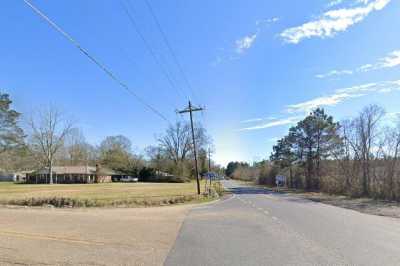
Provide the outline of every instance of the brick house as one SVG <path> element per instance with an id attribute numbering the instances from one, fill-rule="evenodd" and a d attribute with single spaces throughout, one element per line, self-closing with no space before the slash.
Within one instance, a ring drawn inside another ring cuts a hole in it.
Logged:
<path id="1" fill-rule="evenodd" d="M 90 166 L 54 166 L 52 170 L 53 172 L 53 182 L 62 184 L 85 183 L 103 183 L 112 182 L 112 176 L 116 174 L 114 171 L 107 169 L 101 168 L 96 165 L 96 167 Z M 48 168 L 44 168 L 37 171 L 35 171 L 26 175 L 26 182 L 29 183 L 36 184 L 34 183 L 40 184 L 49 183 L 49 172 Z"/>

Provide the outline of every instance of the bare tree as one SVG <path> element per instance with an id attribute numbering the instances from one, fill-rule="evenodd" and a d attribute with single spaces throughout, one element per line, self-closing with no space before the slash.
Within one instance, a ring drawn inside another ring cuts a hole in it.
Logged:
<path id="1" fill-rule="evenodd" d="M 359 140 L 359 152 L 361 156 L 362 174 L 362 193 L 367 196 L 369 194 L 370 178 L 370 164 L 372 152 L 372 148 L 376 143 L 379 132 L 378 130 L 379 122 L 385 113 L 383 109 L 376 105 L 371 105 L 364 108 L 361 112 L 358 118 L 356 119 L 357 129 Z"/>
<path id="2" fill-rule="evenodd" d="M 97 154 L 94 147 L 87 142 L 81 130 L 77 128 L 73 128 L 65 139 L 65 145 L 64 158 L 63 158 L 66 163 L 73 165 L 83 164 L 87 165 L 91 163 L 95 162 Z"/>
<path id="3" fill-rule="evenodd" d="M 383 161 L 384 169 L 382 175 L 384 183 L 383 186 L 383 191 L 387 199 L 393 200 L 398 199 L 399 195 L 397 190 L 398 188 L 398 182 L 396 182 L 396 173 L 400 152 L 400 122 L 397 127 L 393 128 L 387 127 L 384 131 L 384 136 L 380 147 L 380 151 L 382 155 L 381 160 Z"/>
<path id="4" fill-rule="evenodd" d="M 166 159 L 162 152 L 161 148 L 158 146 L 149 146 L 145 148 L 145 152 L 148 159 L 151 167 L 155 168 L 155 169 L 160 171 L 163 167 L 165 164 L 165 159 Z"/>
<path id="5" fill-rule="evenodd" d="M 177 165 L 181 162 L 189 158 L 193 153 L 190 125 L 188 123 L 176 122 L 176 124 L 169 126 L 166 131 L 165 134 L 158 138 L 158 142 L 161 149 L 166 155 L 170 159 Z M 206 148 L 210 141 L 207 135 L 205 129 L 198 124 L 195 127 L 195 135 L 196 143 L 198 150 Z"/>
<path id="6" fill-rule="evenodd" d="M 31 136 L 31 144 L 34 151 L 39 153 L 44 163 L 48 167 L 49 173 L 49 183 L 53 185 L 53 168 L 55 157 L 57 153 L 63 145 L 66 137 L 70 132 L 72 127 L 72 122 L 66 120 L 60 111 L 53 107 L 49 107 L 48 109 L 39 111 L 29 119 L 28 123 L 32 131 Z"/>
<path id="7" fill-rule="evenodd" d="M 164 135 L 158 138 L 158 141 L 161 148 L 166 154 L 176 165 L 180 162 L 184 160 L 190 151 L 191 147 L 190 128 L 188 124 L 184 124 L 181 122 L 176 122 L 176 125 L 170 125 L 167 129 Z"/>

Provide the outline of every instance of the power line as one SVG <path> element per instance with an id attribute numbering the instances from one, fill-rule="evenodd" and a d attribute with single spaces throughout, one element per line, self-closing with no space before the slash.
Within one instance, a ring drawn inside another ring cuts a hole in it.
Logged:
<path id="1" fill-rule="evenodd" d="M 52 27 L 61 34 L 77 48 L 87 57 L 108 75 L 112 79 L 116 82 L 128 92 L 134 96 L 139 102 L 154 113 L 167 122 L 170 123 L 170 121 L 160 112 L 149 104 L 129 88 L 130 87 L 115 76 L 112 71 L 102 64 L 95 58 L 74 39 L 54 22 L 47 16 L 30 2 L 27 0 L 23 0 L 31 9 L 43 19 Z"/>
<path id="2" fill-rule="evenodd" d="M 171 46 L 166 34 L 161 25 L 149 1 L 145 0 L 145 2 L 153 18 L 158 29 L 161 34 L 164 41 L 168 49 L 174 60 L 174 61 L 178 68 L 193 97 L 196 97 L 195 92 L 192 87 L 183 68 L 174 51 Z"/>
<path id="3" fill-rule="evenodd" d="M 139 69 L 139 72 L 141 69 L 137 63 L 129 53 L 127 50 L 122 47 L 118 45 L 118 47 L 121 52 L 125 57 L 130 64 L 135 68 Z M 166 96 L 168 99 L 169 104 L 173 106 L 176 110 L 177 109 L 177 105 L 176 104 L 173 100 L 170 94 L 166 95 Z M 148 81 L 149 82 L 151 87 L 157 90 L 159 89 L 159 86 L 156 85 L 153 79 L 149 78 Z"/>
<path id="4" fill-rule="evenodd" d="M 177 86 L 167 68 L 164 67 L 162 63 L 156 55 L 150 44 L 142 33 L 136 21 L 129 11 L 127 7 L 121 2 L 121 4 L 131 24 L 138 35 L 143 42 L 146 48 L 156 63 L 160 68 L 165 77 L 168 81 L 170 85 L 173 89 L 177 90 L 178 93 L 185 98 L 187 98 L 184 92 L 181 88 Z M 129 1 L 127 0 L 126 1 L 126 3 L 132 8 Z"/>

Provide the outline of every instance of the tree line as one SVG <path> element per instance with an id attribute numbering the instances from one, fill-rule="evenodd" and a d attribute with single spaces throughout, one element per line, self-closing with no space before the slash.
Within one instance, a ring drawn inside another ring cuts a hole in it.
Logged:
<path id="1" fill-rule="evenodd" d="M 93 166 L 97 164 L 125 175 L 130 175 L 139 177 L 144 181 L 184 182 L 194 177 L 193 149 L 190 125 L 186 122 L 177 122 L 169 126 L 164 132 L 155 138 L 155 145 L 147 146 L 143 152 L 135 151 L 132 142 L 124 135 L 108 136 L 98 145 L 89 144 L 82 131 L 76 127 L 74 122 L 58 109 L 53 107 L 42 108 L 22 118 L 22 114 L 12 108 L 12 102 L 9 95 L 0 92 L 0 171 L 11 172 L 48 168 L 50 175 L 49 182 L 52 183 L 52 167 L 56 166 L 88 165 Z M 212 144 L 212 140 L 200 123 L 195 125 L 195 135 L 199 157 L 199 166 L 201 173 L 208 172 L 208 149 Z M 213 170 L 217 170 L 218 166 L 213 163 Z"/>
<path id="2" fill-rule="evenodd" d="M 400 167 L 399 163 L 400 143 L 400 121 L 389 123 L 385 117 L 385 112 L 382 107 L 375 105 L 369 105 L 362 109 L 355 117 L 338 122 L 321 108 L 317 108 L 294 126 L 289 129 L 287 135 L 278 140 L 269 159 L 250 166 L 245 164 L 239 165 L 232 163 L 227 167 L 235 168 L 230 170 L 230 176 L 234 178 L 242 178 L 256 180 L 260 183 L 274 186 L 276 175 L 283 175 L 287 177 L 287 187 L 320 191 L 357 197 L 370 197 L 391 200 L 400 200 Z"/>

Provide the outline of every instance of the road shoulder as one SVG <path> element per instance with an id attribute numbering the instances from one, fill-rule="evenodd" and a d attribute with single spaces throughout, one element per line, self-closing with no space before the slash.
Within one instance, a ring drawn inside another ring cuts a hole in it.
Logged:
<path id="1" fill-rule="evenodd" d="M 95 209 L 20 209 L 0 208 L 0 265 L 9 265 L 18 264 L 27 265 L 41 265 L 45 264 L 54 265 L 162 265 L 176 238 L 183 221 L 191 208 L 199 205 L 180 205 L 176 206 L 145 208 Z"/>

